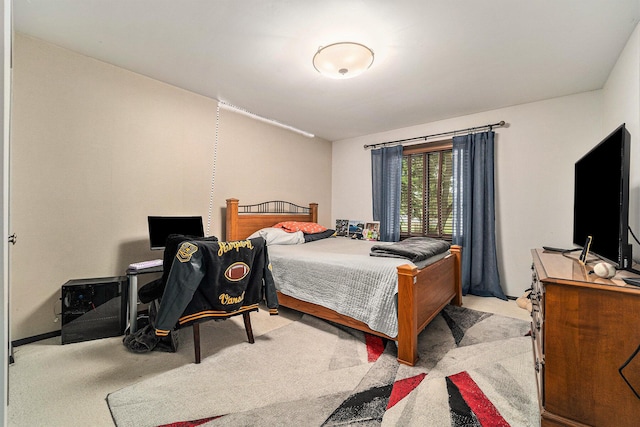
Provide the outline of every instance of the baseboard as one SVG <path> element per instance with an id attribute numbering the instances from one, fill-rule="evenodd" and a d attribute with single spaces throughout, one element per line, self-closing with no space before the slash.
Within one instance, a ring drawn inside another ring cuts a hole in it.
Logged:
<path id="1" fill-rule="evenodd" d="M 17 347 L 46 339 L 55 337 L 61 335 L 61 330 L 56 330 L 58 331 L 54 331 L 25 338 L 17 340 L 11 342 L 12 347 Z"/>
<path id="2" fill-rule="evenodd" d="M 12 347 L 20 347 L 18 346 L 29 344 L 54 337 L 61 336 L 61 330 L 56 330 L 58 331 L 54 331 L 33 336 L 17 340 L 11 342 Z M 148 315 L 148 309 L 145 309 L 138 312 L 139 315 Z"/>

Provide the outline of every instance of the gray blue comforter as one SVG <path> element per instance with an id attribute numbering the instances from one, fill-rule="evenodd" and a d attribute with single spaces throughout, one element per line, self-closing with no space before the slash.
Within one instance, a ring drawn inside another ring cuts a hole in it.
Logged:
<path id="1" fill-rule="evenodd" d="M 270 245 L 268 249 L 276 288 L 283 293 L 298 299 L 320 305 L 363 322 L 372 329 L 395 338 L 398 332 L 397 311 L 397 265 L 412 264 L 408 259 L 389 257 L 371 257 L 370 253 L 372 246 L 384 243 L 336 237 L 297 245 Z"/>

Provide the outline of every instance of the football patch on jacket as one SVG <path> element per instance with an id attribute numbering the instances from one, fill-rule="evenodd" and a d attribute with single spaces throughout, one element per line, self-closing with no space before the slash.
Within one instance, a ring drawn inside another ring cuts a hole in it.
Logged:
<path id="1" fill-rule="evenodd" d="M 233 281 L 239 281 L 246 277 L 249 274 L 250 270 L 249 266 L 243 262 L 235 262 L 228 267 L 225 272 L 224 275 L 228 280 Z"/>
<path id="2" fill-rule="evenodd" d="M 190 242 L 184 242 L 180 247 L 177 252 L 176 257 L 180 262 L 184 263 L 190 261 L 193 254 L 198 251 L 198 247 Z"/>

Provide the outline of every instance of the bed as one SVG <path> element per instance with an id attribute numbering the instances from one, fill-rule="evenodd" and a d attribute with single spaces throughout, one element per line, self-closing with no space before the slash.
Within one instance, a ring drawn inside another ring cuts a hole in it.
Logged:
<path id="1" fill-rule="evenodd" d="M 418 361 L 418 335 L 438 314 L 447 304 L 462 305 L 461 281 L 461 247 L 452 244 L 447 255 L 421 269 L 409 261 L 396 262 L 397 282 L 397 335 L 392 336 L 373 329 L 366 323 L 327 307 L 320 303 L 312 303 L 278 291 L 278 299 L 280 305 L 333 322 L 397 342 L 399 362 L 412 366 Z M 293 221 L 317 223 L 318 207 L 317 203 L 310 203 L 308 207 L 302 207 L 289 202 L 273 201 L 250 205 L 240 205 L 238 199 L 232 198 L 226 200 L 226 240 L 230 241 L 244 239 L 260 229 L 267 228 L 284 221 Z M 331 240 L 349 240 L 348 238 L 338 237 Z M 269 248 L 273 261 L 273 248 Z"/>

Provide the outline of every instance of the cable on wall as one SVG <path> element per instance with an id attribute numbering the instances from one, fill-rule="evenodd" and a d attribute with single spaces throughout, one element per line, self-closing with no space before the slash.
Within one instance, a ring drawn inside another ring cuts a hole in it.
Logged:
<path id="1" fill-rule="evenodd" d="M 212 169 L 212 174 L 210 190 L 210 196 L 209 203 L 207 224 L 206 231 L 206 235 L 210 237 L 210 229 L 212 218 L 214 188 L 216 171 L 217 155 L 219 136 L 220 109 L 219 102 L 216 111 L 215 137 L 214 144 L 213 164 Z"/>
<path id="2" fill-rule="evenodd" d="M 310 138 L 314 138 L 314 134 L 307 132 L 286 124 L 270 119 L 260 116 L 245 109 L 228 103 L 223 101 L 219 101 L 219 106 L 227 110 L 235 112 L 272 125 L 286 129 Z"/>

